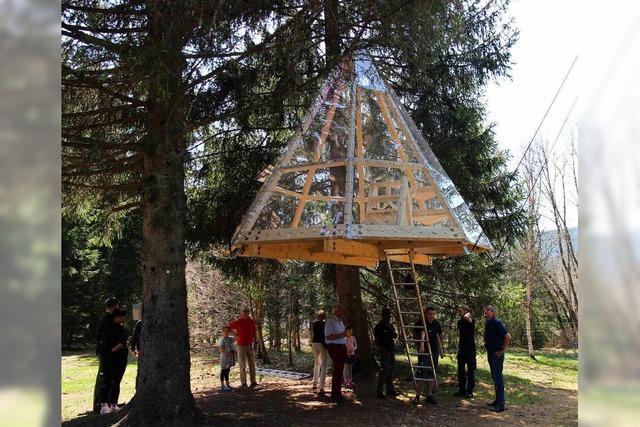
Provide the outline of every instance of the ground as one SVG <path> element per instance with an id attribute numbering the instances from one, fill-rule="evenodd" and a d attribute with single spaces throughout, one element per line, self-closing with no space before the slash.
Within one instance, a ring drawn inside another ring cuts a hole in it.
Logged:
<path id="1" fill-rule="evenodd" d="M 192 390 L 199 406 L 207 417 L 209 425 L 240 426 L 302 426 L 311 422 L 332 425 L 387 425 L 410 426 L 437 423 L 441 426 L 480 425 L 515 425 L 566 426 L 577 425 L 577 384 L 578 362 L 576 352 L 546 350 L 538 353 L 537 360 L 530 360 L 523 351 L 513 350 L 507 354 L 505 365 L 505 378 L 508 410 L 500 415 L 486 410 L 485 403 L 493 399 L 493 389 L 484 355 L 478 354 L 478 385 L 474 399 L 460 399 L 450 395 L 456 390 L 455 359 L 448 356 L 441 360 L 439 373 L 441 382 L 437 405 L 412 406 L 410 402 L 414 394 L 406 360 L 403 355 L 397 355 L 397 383 L 403 394 L 395 399 L 379 400 L 375 394 L 375 385 L 362 379 L 355 385 L 355 391 L 346 393 L 347 402 L 338 406 L 324 398 L 319 398 L 311 392 L 310 380 L 290 380 L 266 376 L 258 379 L 261 385 L 257 390 L 236 390 L 230 393 L 220 394 L 217 368 L 212 357 L 194 356 L 192 362 Z M 90 415 L 86 412 L 90 408 L 97 361 L 89 352 L 64 353 L 62 360 L 62 393 L 63 419 L 66 425 L 110 425 L 109 418 Z M 130 399 L 134 391 L 136 364 L 132 360 L 125 375 L 120 401 L 124 403 Z M 294 354 L 294 371 L 309 372 L 312 363 L 310 353 L 305 351 Z M 287 355 L 274 355 L 274 362 L 268 368 L 285 369 Z M 236 367 L 232 371 L 232 385 L 238 384 Z"/>

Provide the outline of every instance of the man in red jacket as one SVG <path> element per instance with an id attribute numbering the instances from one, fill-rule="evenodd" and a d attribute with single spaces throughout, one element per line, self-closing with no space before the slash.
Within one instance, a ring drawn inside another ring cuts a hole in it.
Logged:
<path id="1" fill-rule="evenodd" d="M 241 382 L 241 387 L 246 387 L 246 365 L 248 364 L 250 373 L 251 387 L 257 386 L 256 377 L 256 373 L 255 354 L 253 348 L 253 344 L 255 340 L 256 326 L 254 321 L 250 316 L 250 310 L 246 307 L 242 313 L 241 317 L 233 321 L 229 324 L 229 328 L 236 331 L 236 340 Z"/>

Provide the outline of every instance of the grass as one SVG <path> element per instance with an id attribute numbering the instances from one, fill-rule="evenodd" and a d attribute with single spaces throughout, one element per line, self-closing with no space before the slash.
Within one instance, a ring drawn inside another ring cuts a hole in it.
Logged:
<path id="1" fill-rule="evenodd" d="M 551 425 L 575 425 L 577 416 L 578 360 L 576 351 L 554 351 L 550 350 L 537 352 L 535 360 L 530 359 L 525 351 L 517 349 L 508 349 L 504 367 L 507 403 L 509 407 L 524 409 L 536 407 L 549 408 Z M 79 417 L 91 409 L 94 383 L 98 365 L 95 356 L 89 352 L 62 353 L 62 411 L 63 421 Z M 192 360 L 192 375 L 195 393 L 198 386 L 217 387 L 217 362 L 212 355 L 193 355 Z M 310 372 L 313 363 L 310 349 L 293 353 L 293 365 L 289 366 L 287 352 L 270 352 L 271 363 L 264 367 L 302 372 Z M 438 372 L 440 384 L 440 397 L 446 399 L 457 389 L 455 353 L 441 359 Z M 477 374 L 476 401 L 493 400 L 493 389 L 488 365 L 485 354 L 479 353 L 477 359 L 478 365 Z M 120 402 L 127 402 L 134 394 L 137 365 L 135 360 L 130 360 L 122 385 Z M 404 382 L 403 389 L 407 391 L 411 390 L 409 365 L 403 355 L 398 355 L 396 365 L 396 377 Z M 233 369 L 231 376 L 232 383 L 237 382 L 238 369 Z"/>
<path id="2" fill-rule="evenodd" d="M 77 351 L 75 352 L 64 352 L 62 356 L 62 374 L 61 383 L 62 405 L 62 417 L 63 421 L 69 420 L 87 412 L 92 409 L 93 393 L 98 367 L 97 357 L 90 351 Z M 137 370 L 137 362 L 131 355 L 121 385 L 120 402 L 128 402 L 135 392 L 135 381 Z"/>
<path id="3" fill-rule="evenodd" d="M 577 391 L 578 377 L 578 357 L 576 351 L 540 351 L 536 353 L 536 360 L 532 360 L 524 350 L 516 349 L 510 349 L 507 353 L 503 371 L 505 379 L 506 395 L 509 405 L 525 406 L 529 405 L 549 402 L 552 396 L 544 392 L 546 388 Z M 475 392 L 476 396 L 482 399 L 493 400 L 493 393 L 492 382 L 486 353 L 478 353 L 477 360 L 476 380 L 478 384 Z M 455 354 L 451 354 L 440 360 L 438 371 L 441 388 L 445 393 L 457 391 L 457 365 Z M 398 359 L 399 375 L 406 377 L 410 375 L 409 365 L 401 355 Z M 414 356 L 413 363 L 418 361 Z"/>

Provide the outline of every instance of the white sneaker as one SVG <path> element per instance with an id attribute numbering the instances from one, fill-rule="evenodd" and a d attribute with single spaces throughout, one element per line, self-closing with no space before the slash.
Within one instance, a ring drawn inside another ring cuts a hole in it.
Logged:
<path id="1" fill-rule="evenodd" d="M 103 415 L 112 413 L 112 411 L 111 407 L 107 406 L 102 406 L 100 411 L 100 415 Z"/>
<path id="2" fill-rule="evenodd" d="M 111 412 L 113 412 L 114 413 L 119 411 L 121 409 L 116 405 L 114 404 L 110 406 Z"/>

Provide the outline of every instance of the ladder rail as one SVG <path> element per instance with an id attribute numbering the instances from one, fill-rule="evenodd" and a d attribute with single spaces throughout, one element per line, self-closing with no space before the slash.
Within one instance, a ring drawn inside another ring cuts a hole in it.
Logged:
<path id="1" fill-rule="evenodd" d="M 389 271 L 390 276 L 393 290 L 395 298 L 398 315 L 400 321 L 401 327 L 405 349 L 412 374 L 412 377 L 414 382 L 414 386 L 417 390 L 418 384 L 415 376 L 414 367 L 412 363 L 411 358 L 409 355 L 409 348 L 408 343 L 406 339 L 405 327 L 403 317 L 401 311 L 400 301 L 398 297 L 398 291 L 395 282 L 393 271 L 391 268 L 391 262 L 385 251 L 385 257 Z"/>
<path id="2" fill-rule="evenodd" d="M 404 339 L 405 352 L 411 369 L 414 385 L 417 391 L 419 382 L 434 382 L 437 390 L 438 385 L 431 345 L 429 341 L 428 333 L 419 286 L 415 269 L 414 258 L 415 250 L 409 249 L 408 254 L 410 267 L 398 268 L 392 268 L 389 256 L 390 254 L 385 251 L 385 256 L 393 290 L 399 320 Z M 398 286 L 404 286 L 412 284 L 417 298 L 403 298 L 398 295 Z M 411 355 L 428 355 L 432 366 L 424 366 L 420 365 L 414 366 L 411 360 Z M 419 307 L 419 312 L 404 311 L 401 306 L 401 300 L 417 300 Z M 403 314 L 419 314 L 422 326 L 411 325 L 409 326 L 405 325 Z M 406 283 L 406 277 L 397 283 L 394 276 L 394 271 L 410 271 L 413 283 Z M 416 377 L 416 369 L 430 369 L 433 373 L 433 379 Z M 420 336 L 417 340 L 412 336 L 408 338 L 406 332 L 408 328 L 413 330 L 417 329 L 421 329 L 424 337 Z M 420 352 L 420 345 L 413 353 L 409 346 L 409 342 L 417 342 L 426 343 L 425 352 Z"/>
<path id="3" fill-rule="evenodd" d="M 409 252 L 409 257 L 411 269 L 411 273 L 414 280 L 416 289 L 416 293 L 418 300 L 420 315 L 421 320 L 424 328 L 424 339 L 426 342 L 426 346 L 428 349 L 429 357 L 431 364 L 434 380 L 436 390 L 438 390 L 438 384 L 436 371 L 433 359 L 433 353 L 430 342 L 429 337 L 427 325 L 421 295 L 416 277 L 417 277 L 413 260 L 416 251 L 412 248 Z"/>

